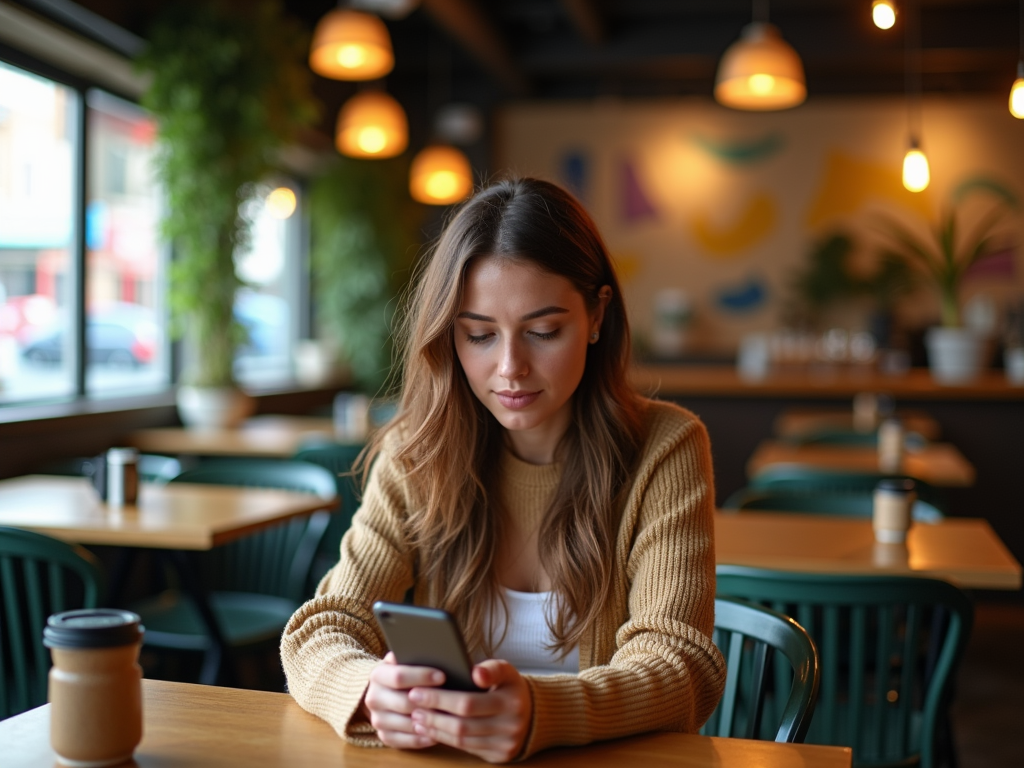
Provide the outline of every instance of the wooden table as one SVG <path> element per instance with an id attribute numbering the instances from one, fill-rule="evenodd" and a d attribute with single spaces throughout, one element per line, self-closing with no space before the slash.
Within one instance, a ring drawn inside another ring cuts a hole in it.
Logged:
<path id="1" fill-rule="evenodd" d="M 786 409 L 774 422 L 774 431 L 779 438 L 799 437 L 824 431 L 847 432 L 855 432 L 853 416 L 851 409 L 799 408 Z M 914 432 L 931 441 L 937 440 L 940 434 L 940 426 L 936 420 L 925 411 L 897 409 L 894 415 L 902 421 L 905 431 Z"/>
<path id="2" fill-rule="evenodd" d="M 486 766 L 480 759 L 441 746 L 423 752 L 360 748 L 346 744 L 327 723 L 304 711 L 286 694 L 144 680 L 144 736 L 132 764 L 143 767 L 204 766 L 208 768 L 251 768 L 255 766 L 342 766 L 346 768 L 441 768 L 458 765 Z M 550 750 L 528 760 L 529 765 L 589 768 L 628 766 L 695 768 L 780 768 L 797 765 L 806 768 L 849 768 L 853 757 L 850 748 L 790 744 L 667 733 L 656 733 L 579 748 Z M 4 768 L 24 768 L 54 765 L 55 758 L 49 746 L 49 704 L 0 722 L 0 741 Z"/>
<path id="3" fill-rule="evenodd" d="M 910 528 L 906 545 L 885 545 L 875 542 L 870 519 L 838 516 L 760 511 L 741 512 L 719 511 L 715 517 L 715 546 L 717 563 L 816 573 L 859 573 L 913 575 L 947 580 L 963 588 L 1016 590 L 1022 587 L 1022 569 L 985 519 L 947 518 L 936 524 L 917 523 Z"/>
<path id="4" fill-rule="evenodd" d="M 801 464 L 829 470 L 871 472 L 879 471 L 877 453 L 875 447 L 819 445 L 798 446 L 771 440 L 761 441 L 747 464 L 747 476 L 753 478 L 769 466 L 780 464 Z M 970 487 L 975 481 L 975 468 L 953 445 L 946 443 L 930 443 L 922 447 L 907 451 L 904 457 L 902 473 L 937 487 Z"/>
<path id="5" fill-rule="evenodd" d="M 207 550 L 291 518 L 331 507 L 331 503 L 313 495 L 283 490 L 171 483 L 166 485 L 141 484 L 138 505 L 112 508 L 102 502 L 88 480 L 81 478 L 43 475 L 29 475 L 0 481 L 0 525 L 24 528 L 76 543 L 184 550 Z"/>
<path id="6" fill-rule="evenodd" d="M 264 415 L 248 419 L 239 428 L 206 430 L 180 428 L 154 428 L 134 431 L 125 435 L 125 443 L 144 452 L 175 455 L 236 456 L 290 458 L 304 442 L 319 440 L 332 441 L 336 438 L 332 418 L 273 415 Z"/>
<path id="7" fill-rule="evenodd" d="M 333 508 L 337 499 L 325 499 L 316 495 L 283 490 L 176 483 L 161 485 L 141 483 L 138 504 L 114 509 L 100 500 L 87 478 L 37 475 L 0 480 L 0 524 L 31 530 L 75 543 L 157 549 L 176 571 L 183 587 L 193 599 L 213 643 L 221 648 L 222 657 L 230 659 L 223 632 L 211 608 L 206 588 L 195 576 L 197 570 L 190 552 L 208 550 L 295 517 Z M 131 549 L 117 561 L 111 581 L 112 599 L 115 603 L 130 566 Z M 231 662 L 226 673 L 235 674 Z"/>

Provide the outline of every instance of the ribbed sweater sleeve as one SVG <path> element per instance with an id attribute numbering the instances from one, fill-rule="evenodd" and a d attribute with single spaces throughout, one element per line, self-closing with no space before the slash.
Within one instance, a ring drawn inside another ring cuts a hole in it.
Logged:
<path id="1" fill-rule="evenodd" d="M 374 464 L 361 505 L 342 541 L 340 562 L 322 579 L 315 597 L 301 606 L 286 626 L 281 640 L 281 655 L 289 692 L 303 708 L 327 721 L 344 739 L 362 746 L 382 746 L 370 724 L 356 716 L 372 670 L 388 649 L 370 609 L 375 600 L 401 601 L 413 582 L 413 560 L 402 531 L 407 505 L 399 471 L 385 451 Z"/>
<path id="2" fill-rule="evenodd" d="M 713 479 L 709 443 L 704 426 L 687 412 L 667 404 L 652 404 L 651 430 L 647 447 L 626 506 L 618 540 L 616 558 L 626 567 L 619 569 L 610 606 L 625 605 L 626 614 L 614 632 L 612 648 L 605 647 L 599 627 L 592 648 L 582 649 L 580 675 L 528 676 L 534 707 L 532 727 L 522 758 L 553 745 L 575 745 L 652 730 L 696 732 L 717 706 L 725 681 L 725 664 L 711 639 L 714 619 Z"/>

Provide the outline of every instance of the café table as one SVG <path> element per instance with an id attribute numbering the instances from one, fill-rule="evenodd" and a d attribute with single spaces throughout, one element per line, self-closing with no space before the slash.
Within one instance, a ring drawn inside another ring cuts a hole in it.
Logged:
<path id="1" fill-rule="evenodd" d="M 781 464 L 804 465 L 829 470 L 867 472 L 879 472 L 878 453 L 875 447 L 827 445 L 794 445 L 774 440 L 765 440 L 758 445 L 747 464 L 747 476 L 752 479 L 768 467 Z M 976 475 L 975 468 L 956 447 L 948 443 L 930 443 L 908 450 L 905 454 L 900 472 L 936 487 L 968 487 L 974 484 Z"/>
<path id="2" fill-rule="evenodd" d="M 909 531 L 906 544 L 880 544 L 875 541 L 870 519 L 840 516 L 780 512 L 723 510 L 715 514 L 715 546 L 717 563 L 826 574 L 884 574 L 911 575 L 942 579 L 967 589 L 1016 590 L 1022 587 L 1022 568 L 985 519 L 947 517 L 936 523 L 915 523 Z"/>
<path id="3" fill-rule="evenodd" d="M 783 411 L 774 421 L 774 433 L 781 438 L 796 438 L 825 431 L 834 432 L 856 432 L 852 410 L 829 408 L 790 408 Z M 925 411 L 910 409 L 897 409 L 894 414 L 902 423 L 907 432 L 916 433 L 928 440 L 933 441 L 939 439 L 941 428 L 937 421 Z"/>
<path id="4" fill-rule="evenodd" d="M 276 415 L 261 415 L 246 420 L 238 428 L 222 429 L 195 429 L 176 427 L 141 429 L 128 433 L 124 438 L 124 443 L 143 452 L 183 456 L 227 456 L 281 458 L 291 458 L 303 443 L 314 441 L 332 441 L 336 438 L 333 421 L 330 417 L 319 417 Z"/>
<path id="5" fill-rule="evenodd" d="M 447 766 L 486 765 L 478 758 L 443 746 L 421 751 L 363 748 L 346 744 L 326 722 L 303 711 L 288 694 L 143 680 L 144 735 L 132 764 L 142 767 L 201 766 L 215 768 L 336 765 L 348 768 L 443 768 Z M 851 748 L 793 744 L 670 733 L 654 733 L 582 747 L 548 750 L 528 759 L 528 765 L 568 768 L 599 768 L 637 764 L 649 768 L 732 768 L 801 766 L 805 768 L 850 768 L 852 761 Z M 49 705 L 45 705 L 0 722 L 0 742 L 4 768 L 24 768 L 54 765 L 55 757 L 49 745 Z"/>
<path id="6" fill-rule="evenodd" d="M 210 606 L 205 588 L 195 576 L 193 553 L 209 550 L 293 518 L 332 508 L 337 500 L 288 490 L 176 483 L 166 484 L 140 483 L 138 503 L 115 508 L 103 502 L 87 479 L 75 477 L 32 475 L 0 480 L 0 525 L 28 529 L 76 544 L 103 545 L 156 550 L 165 556 L 181 580 L 182 586 L 192 597 L 214 643 L 226 654 L 227 646 Z M 127 571 L 129 558 L 120 559 L 111 580 L 115 597 Z"/>

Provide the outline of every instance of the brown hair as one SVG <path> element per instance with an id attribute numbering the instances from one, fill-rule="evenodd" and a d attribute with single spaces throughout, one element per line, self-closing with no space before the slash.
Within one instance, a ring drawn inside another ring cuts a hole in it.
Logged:
<path id="1" fill-rule="evenodd" d="M 573 397 L 573 419 L 556 452 L 564 471 L 539 535 L 540 554 L 561 603 L 550 619 L 556 650 L 567 654 L 597 618 L 610 590 L 615 541 L 625 490 L 644 438 L 641 401 L 626 381 L 631 354 L 628 324 L 619 286 L 608 253 L 591 218 L 571 194 L 546 181 L 521 178 L 501 181 L 477 193 L 458 210 L 442 234 L 416 282 L 401 329 L 403 388 L 398 414 L 389 427 L 398 443 L 393 456 L 405 473 L 417 504 L 409 512 L 407 533 L 418 554 L 418 572 L 436 588 L 442 607 L 456 615 L 471 648 L 492 652 L 488 630 L 491 604 L 504 604 L 495 570 L 502 523 L 497 500 L 497 471 L 504 430 L 471 391 L 456 354 L 453 334 L 469 261 L 489 255 L 525 260 L 571 281 L 593 311 L 602 285 L 613 290 L 604 314 L 599 341 L 588 346 L 584 375 Z M 365 467 L 382 448 L 383 431 L 367 450 Z"/>

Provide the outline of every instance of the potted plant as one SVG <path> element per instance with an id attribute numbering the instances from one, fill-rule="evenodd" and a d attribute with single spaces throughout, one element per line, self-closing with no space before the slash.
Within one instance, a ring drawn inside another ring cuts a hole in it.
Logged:
<path id="1" fill-rule="evenodd" d="M 357 388 L 370 395 L 382 394 L 392 372 L 392 321 L 400 292 L 409 280 L 412 264 L 421 246 L 420 229 L 424 208 L 413 201 L 408 192 L 408 161 L 404 156 L 387 160 L 363 160 L 339 157 L 323 174 L 313 181 L 309 196 L 314 303 L 319 334 L 336 347 Z"/>
<path id="2" fill-rule="evenodd" d="M 940 383 L 957 384 L 973 380 L 983 368 L 987 339 L 962 324 L 959 297 L 963 277 L 971 266 L 992 252 L 998 224 L 1005 215 L 1008 207 L 1015 207 L 1016 201 L 1012 196 L 997 189 L 989 189 L 999 195 L 1000 202 L 984 214 L 965 236 L 961 235 L 960 218 L 956 204 L 946 207 L 931 230 L 931 238 L 922 238 L 902 224 L 892 219 L 884 219 L 884 229 L 896 247 L 888 253 L 901 256 L 927 276 L 938 294 L 941 310 L 941 326 L 928 328 L 925 339 L 932 376 Z"/>
<path id="3" fill-rule="evenodd" d="M 186 425 L 205 420 L 205 426 L 222 426 L 247 416 L 246 399 L 236 385 L 233 370 L 235 350 L 244 339 L 244 331 L 234 316 L 235 293 L 241 282 L 235 272 L 235 253 L 247 245 L 251 227 L 239 208 L 256 193 L 259 183 L 274 167 L 275 152 L 316 116 L 309 88 L 309 73 L 303 63 L 305 41 L 299 28 L 282 15 L 276 3 L 264 2 L 232 13 L 225 4 L 172 4 L 158 20 L 139 64 L 152 80 L 142 102 L 159 120 L 156 170 L 167 198 L 161 232 L 173 244 L 175 256 L 170 269 L 169 301 L 174 335 L 185 339 L 185 365 L 179 390 L 179 410 Z"/>

